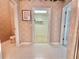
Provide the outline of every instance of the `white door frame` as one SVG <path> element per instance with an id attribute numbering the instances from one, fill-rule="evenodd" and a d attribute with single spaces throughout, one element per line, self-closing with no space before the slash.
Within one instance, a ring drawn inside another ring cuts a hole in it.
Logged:
<path id="1" fill-rule="evenodd" d="M 34 15 L 33 11 L 37 9 L 47 9 L 48 11 L 49 16 L 48 27 L 48 42 L 50 45 L 51 37 L 51 9 L 53 8 L 49 7 L 50 8 L 46 7 L 48 8 L 44 7 L 35 7 L 37 8 L 32 8 L 32 43 L 34 43 L 35 36 L 35 32 L 34 27 L 35 29 L 34 24 L 35 24 L 34 19 Z"/>
<path id="2" fill-rule="evenodd" d="M 19 19 L 18 14 L 19 16 L 18 11 L 18 7 L 17 3 L 13 0 L 11 0 L 9 1 L 10 7 L 14 8 L 14 13 L 15 11 L 14 15 L 14 19 L 15 29 L 15 33 L 16 45 L 18 48 L 20 46 L 19 33 Z"/>
<path id="3" fill-rule="evenodd" d="M 60 36 L 61 34 L 60 38 L 60 42 L 61 46 L 63 43 L 64 31 L 64 27 L 65 19 L 64 21 L 65 17 L 65 13 L 67 8 L 71 7 L 71 2 L 69 3 L 64 7 L 62 11 L 64 12 L 62 12 L 62 16 L 61 27 L 61 32 Z"/>

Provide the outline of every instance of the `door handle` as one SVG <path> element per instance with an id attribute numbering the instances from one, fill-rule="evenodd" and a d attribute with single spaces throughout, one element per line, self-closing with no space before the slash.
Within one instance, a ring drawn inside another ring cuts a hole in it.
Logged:
<path id="1" fill-rule="evenodd" d="M 64 27 L 65 29 L 65 24 Z"/>

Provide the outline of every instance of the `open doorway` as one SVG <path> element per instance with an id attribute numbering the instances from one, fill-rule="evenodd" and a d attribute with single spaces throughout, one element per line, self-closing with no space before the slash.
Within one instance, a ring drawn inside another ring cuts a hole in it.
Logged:
<path id="1" fill-rule="evenodd" d="M 50 40 L 50 27 L 49 29 L 50 25 L 50 10 L 51 12 L 50 8 L 33 8 L 33 17 L 32 21 L 33 25 L 33 42 L 36 43 L 48 43 Z"/>

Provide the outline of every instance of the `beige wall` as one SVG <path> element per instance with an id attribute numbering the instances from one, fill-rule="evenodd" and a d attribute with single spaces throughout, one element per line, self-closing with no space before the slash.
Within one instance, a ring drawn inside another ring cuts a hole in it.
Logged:
<path id="1" fill-rule="evenodd" d="M 75 47 L 76 38 L 77 30 L 77 22 L 78 24 L 77 13 L 78 13 L 77 10 L 77 1 L 79 0 L 72 0 L 72 13 L 71 20 L 70 31 L 69 35 L 70 33 L 69 38 L 68 45 L 69 43 L 68 50 L 68 59 L 74 59 L 74 55 Z"/>
<path id="2" fill-rule="evenodd" d="M 51 38 L 52 36 L 52 41 L 55 42 L 59 42 L 60 30 L 61 17 L 61 13 L 63 5 L 65 3 L 65 4 L 69 2 L 71 0 L 66 0 L 65 2 L 59 2 L 60 1 L 54 2 L 48 2 L 50 1 L 46 2 L 40 2 L 36 1 L 35 3 L 35 1 L 29 2 L 25 0 L 21 1 L 20 2 L 20 11 L 23 10 L 27 10 L 25 9 L 30 10 L 32 10 L 33 7 L 47 7 L 45 8 L 50 7 L 52 7 L 52 33 L 50 34 L 52 34 Z M 0 40 L 1 38 L 3 42 L 4 41 L 8 39 L 9 39 L 10 33 L 11 35 L 11 29 L 12 31 L 10 22 L 11 21 L 10 18 L 11 20 L 9 12 L 10 11 L 9 8 L 9 0 L 3 1 L 4 0 L 0 0 L 0 34 L 1 32 L 0 36 Z M 19 25 L 20 23 L 20 40 L 23 41 L 31 41 L 32 37 L 32 26 L 31 22 L 24 21 L 23 22 L 21 18 Z M 2 12 L 3 11 L 5 12 Z"/>
<path id="3" fill-rule="evenodd" d="M 11 32 L 11 28 L 10 19 L 9 9 L 8 0 L 3 1 L 5 0 L 0 0 L 0 40 L 4 41 L 8 40 Z"/>
<path id="4" fill-rule="evenodd" d="M 78 28 L 77 37 L 78 43 L 77 50 L 78 48 L 77 53 L 78 51 L 77 55 L 77 59 L 79 59 L 79 20 L 78 22 Z M 79 0 L 78 1 L 78 21 L 79 19 Z"/>
<path id="5" fill-rule="evenodd" d="M 56 2 L 49 2 L 51 1 L 46 2 L 32 1 L 30 2 L 26 0 L 22 0 L 24 1 L 20 1 L 20 12 L 21 12 L 20 15 L 21 13 L 21 18 L 22 18 L 22 12 L 21 11 L 23 10 L 32 10 L 32 8 L 36 7 L 40 7 L 51 8 L 52 12 L 51 10 L 52 14 L 51 17 L 52 15 L 52 20 L 51 18 L 52 22 L 52 26 L 51 29 L 52 27 L 51 35 L 52 33 L 51 38 L 52 40 L 50 41 L 55 42 L 59 42 L 60 41 L 59 36 L 60 38 L 60 28 L 61 20 L 61 16 L 62 12 L 63 2 L 58 1 Z M 28 41 L 32 41 L 32 26 L 31 22 L 26 21 L 22 21 L 22 19 L 21 19 L 20 20 L 20 24 L 19 22 L 20 26 L 20 41 L 22 42 L 26 41 L 24 42 Z"/>
<path id="6" fill-rule="evenodd" d="M 15 18 L 15 8 L 12 3 L 11 1 L 9 7 L 10 11 L 11 23 L 11 29 L 12 27 L 11 34 L 14 35 L 15 33 L 15 22 L 14 24 Z"/>
<path id="7" fill-rule="evenodd" d="M 64 6 L 65 5 L 72 1 L 73 0 L 65 0 L 64 2 Z"/>

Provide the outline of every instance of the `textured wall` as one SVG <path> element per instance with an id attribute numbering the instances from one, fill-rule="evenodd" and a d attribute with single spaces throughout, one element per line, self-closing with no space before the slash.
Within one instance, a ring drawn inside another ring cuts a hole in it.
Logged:
<path id="1" fill-rule="evenodd" d="M 3 1 L 5 0 L 0 0 L 0 40 L 5 41 L 9 39 L 9 36 L 11 32 L 11 28 L 10 19 L 9 6 L 8 0 Z"/>
<path id="2" fill-rule="evenodd" d="M 77 1 L 79 0 L 72 0 L 72 11 L 71 20 L 70 29 L 69 38 L 68 45 L 69 43 L 68 48 L 68 59 L 74 59 L 74 53 L 75 49 L 74 51 L 75 47 L 76 38 L 77 28 L 77 23 L 78 23 L 77 19 L 78 21 L 77 16 Z"/>
<path id="3" fill-rule="evenodd" d="M 77 53 L 78 51 L 77 58 L 78 59 L 79 59 L 79 20 L 78 22 L 78 30 L 77 35 L 78 45 L 77 49 L 78 49 Z M 78 11 L 79 9 L 79 0 L 78 2 Z M 78 12 L 78 21 L 79 19 L 79 10 Z"/>
<path id="4" fill-rule="evenodd" d="M 73 0 L 65 0 L 64 2 L 64 6 L 65 5 L 72 1 Z"/>
<path id="5" fill-rule="evenodd" d="M 32 10 L 32 8 L 37 7 L 41 7 L 50 8 L 51 6 L 51 10 L 52 16 L 51 14 L 52 18 L 51 21 L 52 19 L 52 24 L 50 25 L 52 25 L 51 29 L 52 27 L 51 31 L 52 29 L 51 34 L 51 41 L 54 42 L 59 42 L 60 41 L 59 36 L 60 38 L 60 28 L 61 20 L 61 16 L 62 12 L 63 2 L 58 1 L 56 2 L 51 2 L 47 1 L 49 2 L 46 2 L 42 1 L 44 2 L 35 1 L 29 2 L 25 0 L 21 1 L 20 2 L 20 11 L 23 10 Z M 24 21 L 23 22 L 21 18 L 19 25 L 20 23 L 20 41 L 22 42 L 26 41 L 24 42 L 28 41 L 32 41 L 32 26 L 31 22 Z M 22 11 L 20 14 L 22 15 Z M 22 16 L 21 17 L 22 19 Z"/>

